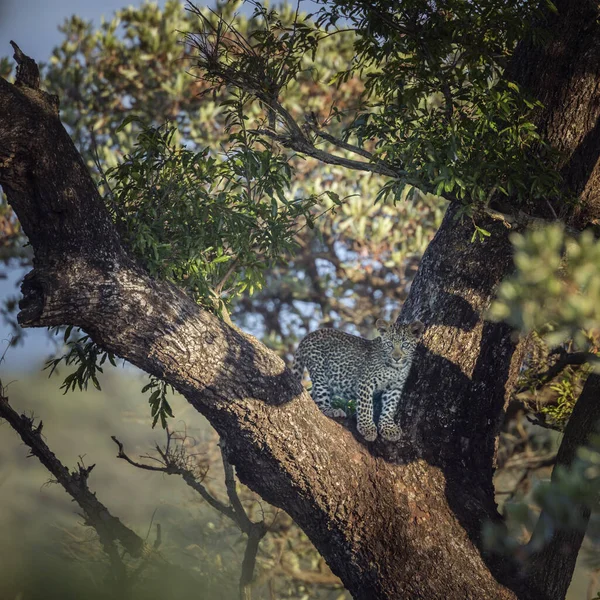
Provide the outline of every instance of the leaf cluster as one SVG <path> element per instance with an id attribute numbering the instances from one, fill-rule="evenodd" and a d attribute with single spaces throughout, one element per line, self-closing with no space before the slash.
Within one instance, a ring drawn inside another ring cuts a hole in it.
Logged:
<path id="1" fill-rule="evenodd" d="M 44 368 L 49 371 L 49 377 L 53 374 L 63 362 L 67 366 L 77 365 L 76 370 L 66 376 L 60 388 L 65 394 L 69 391 L 82 390 L 87 390 L 90 382 L 97 390 L 101 389 L 97 373 L 103 373 L 103 365 L 108 360 L 111 365 L 116 366 L 115 356 L 111 353 L 102 349 L 86 335 L 80 335 L 80 330 L 74 330 L 73 326 L 69 326 L 62 331 L 58 328 L 54 328 L 55 334 L 62 333 L 64 343 L 69 350 L 62 356 L 48 360 Z"/>
<path id="2" fill-rule="evenodd" d="M 576 237 L 566 234 L 562 225 L 555 224 L 511 236 L 514 252 L 515 272 L 501 283 L 497 292 L 497 297 L 489 312 L 490 318 L 506 321 L 524 333 L 535 331 L 541 333 L 549 347 L 555 347 L 573 338 L 577 349 L 586 350 L 591 347 L 590 332 L 596 329 L 600 320 L 600 244 L 591 230 L 586 230 Z"/>
<path id="3" fill-rule="evenodd" d="M 367 157 L 378 171 L 393 177 L 381 188 L 378 198 L 400 199 L 406 186 L 460 201 L 467 206 L 487 204 L 496 193 L 520 204 L 559 196 L 560 179 L 555 168 L 557 157 L 536 131 L 535 113 L 541 106 L 507 77 L 509 60 L 519 39 L 544 35 L 542 29 L 532 26 L 552 3 L 516 0 L 500 3 L 494 0 L 477 3 L 454 0 L 441 4 L 427 0 L 368 3 L 361 1 L 336 0 L 325 5 L 313 15 L 296 14 L 292 27 L 283 25 L 275 12 L 256 4 L 257 29 L 243 36 L 233 24 L 221 20 L 215 25 L 197 9 L 201 21 L 199 32 L 188 36 L 202 75 L 216 89 L 242 90 L 270 112 L 270 129 L 262 132 L 285 145 L 312 156 L 321 156 L 314 145 L 318 137 L 330 142 L 337 148 Z M 331 35 L 340 35 L 339 22 L 352 28 L 355 56 L 331 78 L 331 84 L 344 85 L 352 79 L 360 80 L 363 89 L 356 102 L 350 122 L 344 124 L 339 139 L 320 131 L 343 119 L 343 112 L 332 106 L 329 119 L 316 125 L 308 113 L 300 120 L 292 119 L 282 93 L 303 70 L 312 69 L 310 58 L 316 56 L 319 44 Z M 345 164 L 351 168 L 371 169 L 357 162 Z M 322 160 L 336 161 L 331 154 Z M 275 133 L 278 127 L 283 128 L 283 134 Z"/>
<path id="4" fill-rule="evenodd" d="M 407 174 L 389 185 L 387 191 L 397 193 L 397 188 L 404 184 L 471 204 L 484 204 L 495 191 L 520 202 L 539 197 L 555 197 L 558 179 L 552 168 L 553 154 L 540 137 L 533 122 L 538 103 L 523 93 L 515 83 L 506 78 L 509 61 L 517 42 L 525 37 L 542 35 L 543 31 L 531 26 L 548 3 L 511 1 L 501 3 L 491 0 L 476 3 L 454 0 L 442 4 L 425 0 L 371 3 L 360 1 L 335 0 L 319 10 L 317 25 L 333 28 L 341 20 L 352 25 L 356 34 L 356 58 L 348 69 L 338 74 L 336 81 L 343 81 L 357 73 L 365 83 L 363 104 L 344 136 L 355 136 L 360 144 L 370 139 L 374 144 L 376 157 Z"/>
<path id="5" fill-rule="evenodd" d="M 285 156 L 254 143 L 244 126 L 242 108 L 245 98 L 239 97 L 225 102 L 228 115 L 226 126 L 230 133 L 227 146 L 219 155 L 208 148 L 193 151 L 174 143 L 175 128 L 170 124 L 157 128 L 140 124 L 141 131 L 134 151 L 126 156 L 123 162 L 105 174 L 111 192 L 107 197 L 107 203 L 125 242 L 152 274 L 171 281 L 185 288 L 199 304 L 220 314 L 235 296 L 248 289 L 250 294 L 263 284 L 265 271 L 285 252 L 291 252 L 294 247 L 294 236 L 300 217 L 312 224 L 311 207 L 317 202 L 316 198 L 289 197 L 291 170 Z"/>
<path id="6" fill-rule="evenodd" d="M 167 398 L 167 392 L 174 393 L 174 389 L 168 384 L 152 376 L 149 382 L 142 388 L 141 393 L 151 392 L 148 401 L 151 407 L 152 427 L 154 428 L 159 419 L 163 429 L 167 429 L 167 418 L 173 418 L 174 414 Z"/>

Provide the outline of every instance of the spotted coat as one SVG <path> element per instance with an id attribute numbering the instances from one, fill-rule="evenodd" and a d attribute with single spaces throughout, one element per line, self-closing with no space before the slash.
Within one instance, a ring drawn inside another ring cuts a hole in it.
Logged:
<path id="1" fill-rule="evenodd" d="M 301 381 L 305 367 L 309 372 L 312 382 L 312 397 L 324 414 L 331 417 L 346 417 L 345 411 L 331 406 L 332 397 L 356 400 L 357 427 L 360 434 L 368 441 L 374 441 L 378 434 L 373 415 L 373 395 L 377 392 L 382 392 L 382 409 L 379 421 L 379 431 L 384 439 L 394 441 L 399 439 L 401 432 L 394 420 L 401 394 L 412 364 L 417 343 L 424 329 L 423 324 L 418 321 L 408 324 L 394 324 L 390 326 L 379 319 L 376 324 L 381 336 L 373 340 L 368 340 L 333 329 L 321 329 L 308 334 L 299 344 L 292 369 L 297 378 Z"/>

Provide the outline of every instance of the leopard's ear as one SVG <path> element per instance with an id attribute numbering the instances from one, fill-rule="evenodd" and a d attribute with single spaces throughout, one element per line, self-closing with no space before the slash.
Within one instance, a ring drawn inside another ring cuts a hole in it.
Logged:
<path id="1" fill-rule="evenodd" d="M 419 339 L 422 335 L 424 331 L 425 327 L 423 323 L 422 322 L 417 320 L 412 323 L 408 325 L 409 330 L 413 336 Z"/>
<path id="2" fill-rule="evenodd" d="M 389 325 L 385 320 L 381 319 L 377 319 L 375 325 L 379 332 L 383 334 L 384 332 L 388 330 L 389 326 Z"/>

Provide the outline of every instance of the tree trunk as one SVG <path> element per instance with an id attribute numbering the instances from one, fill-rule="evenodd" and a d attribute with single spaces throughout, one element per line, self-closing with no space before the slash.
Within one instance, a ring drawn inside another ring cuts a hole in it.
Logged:
<path id="1" fill-rule="evenodd" d="M 456 211 L 452 206 L 427 251 L 402 312 L 402 319 L 421 318 L 428 328 L 407 388 L 408 396 L 400 416 L 405 435 L 398 444 L 366 443 L 346 428 L 323 416 L 286 370 L 282 361 L 255 339 L 200 310 L 187 296 L 170 284 L 153 280 L 127 256 L 81 159 L 57 117 L 55 100 L 36 89 L 35 78 L 20 76 L 16 87 L 0 79 L 0 181 L 35 251 L 34 268 L 24 282 L 19 320 L 24 326 L 75 325 L 84 328 L 100 345 L 175 386 L 220 434 L 241 481 L 271 503 L 285 510 L 304 530 L 355 599 L 462 600 L 468 598 L 557 600 L 563 596 L 537 586 L 535 576 L 524 580 L 511 562 L 483 554 L 480 536 L 482 522 L 498 519 L 492 484 L 497 431 L 522 358 L 509 327 L 484 320 L 495 286 L 511 270 L 511 250 L 504 224 L 480 223 L 494 234 L 483 242 L 471 243 L 471 225 L 455 220 Z M 580 225 L 597 216 L 595 175 L 600 138 L 594 134 L 600 94 L 597 88 L 584 97 L 570 98 L 567 87 L 577 85 L 577 74 L 565 75 L 566 64 L 548 58 L 545 77 L 568 108 L 558 101 L 540 115 L 540 123 L 560 121 L 560 125 L 545 128 L 550 140 L 565 152 L 564 171 L 585 197 L 578 214 Z M 589 25 L 579 36 L 566 37 L 564 52 L 573 63 L 585 62 L 600 40 L 598 21 L 586 19 Z M 560 16 L 560 33 L 576 26 L 592 2 L 578 2 Z M 526 73 L 518 68 L 540 49 L 522 45 L 516 55 L 514 72 L 526 83 Z M 585 144 L 586 169 L 576 170 L 576 151 Z M 596 63 L 579 74 L 600 81 Z M 571 567 L 555 562 L 562 578 L 571 579 Z M 564 141 L 564 132 L 579 132 Z"/>
<path id="2" fill-rule="evenodd" d="M 584 538 L 591 513 L 589 507 L 582 505 L 575 506 L 582 527 L 569 529 L 557 529 L 553 523 L 548 521 L 546 512 L 543 511 L 534 531 L 529 545 L 534 551 L 529 569 L 538 586 L 551 597 L 562 598 L 567 592 L 569 581 L 560 576 L 565 572 L 572 572 L 575 566 L 579 550 Z M 587 443 L 591 434 L 595 433 L 600 419 L 600 375 L 592 373 L 588 378 L 577 401 L 564 433 L 564 438 L 556 458 L 556 466 L 569 467 L 575 458 L 577 449 Z"/>

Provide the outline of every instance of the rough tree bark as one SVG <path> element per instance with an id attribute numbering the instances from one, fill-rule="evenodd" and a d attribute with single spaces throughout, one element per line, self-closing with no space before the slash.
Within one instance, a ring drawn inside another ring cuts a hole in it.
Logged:
<path id="1" fill-rule="evenodd" d="M 282 508 L 301 526 L 355 598 L 368 600 L 497 598 L 556 599 L 564 597 L 531 574 L 526 577 L 507 561 L 488 556 L 481 549 L 480 529 L 485 519 L 498 520 L 492 483 L 496 436 L 508 398 L 522 357 L 508 326 L 487 322 L 484 316 L 497 283 L 512 269 L 508 230 L 501 224 L 483 224 L 494 234 L 483 243 L 470 243 L 471 227 L 455 220 L 452 206 L 426 253 L 402 313 L 403 320 L 418 317 L 428 326 L 417 364 L 409 382 L 407 402 L 400 416 L 406 435 L 398 444 L 365 444 L 350 431 L 322 415 L 291 376 L 280 359 L 252 337 L 215 319 L 169 283 L 153 280 L 126 254 L 80 156 L 59 121 L 56 100 L 38 90 L 35 77 L 26 76 L 24 66 L 14 86 L 0 79 L 0 181 L 35 251 L 34 268 L 23 283 L 20 321 L 23 326 L 76 325 L 86 330 L 98 343 L 141 368 L 170 382 L 218 431 L 241 481 L 273 504 Z M 532 59 L 546 75 L 534 84 L 555 100 L 538 117 L 550 141 L 564 152 L 564 169 L 571 185 L 585 193 L 576 224 L 582 226 L 597 216 L 597 161 L 600 139 L 595 133 L 600 105 L 600 61 L 594 60 L 600 47 L 600 27 L 594 2 L 558 3 L 561 14 L 548 20 L 560 42 L 563 61 L 555 60 L 553 41 L 543 49 L 521 44 L 514 61 L 514 74 L 525 86 L 535 81 L 525 66 Z M 543 567 L 557 570 L 561 578 L 570 580 L 572 567 L 558 560 Z M 579 168 L 578 152 L 585 156 L 587 168 Z M 584 80 L 596 82 L 582 93 Z"/>

